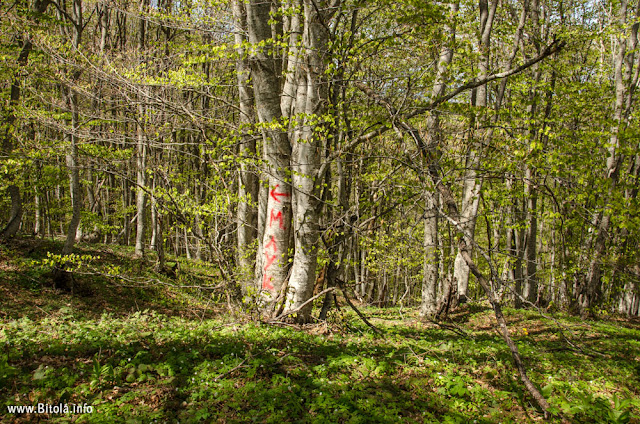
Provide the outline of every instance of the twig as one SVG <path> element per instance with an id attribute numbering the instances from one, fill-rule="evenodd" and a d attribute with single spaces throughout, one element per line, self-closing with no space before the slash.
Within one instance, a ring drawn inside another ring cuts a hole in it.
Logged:
<path id="1" fill-rule="evenodd" d="M 520 294 L 509 288 L 509 290 L 515 295 L 520 298 L 523 303 L 535 308 L 542 317 L 550 320 L 554 322 L 558 327 L 558 331 L 567 344 L 573 348 L 572 351 L 580 353 L 590 357 L 606 357 L 607 355 L 592 348 L 588 349 L 595 353 L 590 353 L 586 351 L 581 347 L 572 342 L 567 336 L 562 329 L 572 332 L 571 328 L 568 328 L 559 322 L 555 317 L 546 315 L 541 308 L 532 302 L 525 298 Z"/>
<path id="2" fill-rule="evenodd" d="M 237 370 L 243 366 L 245 362 L 254 357 L 254 355 L 249 355 L 242 361 L 237 365 L 231 369 L 214 377 L 213 381 L 218 381 L 219 378 L 225 377 L 231 373 Z"/>
<path id="3" fill-rule="evenodd" d="M 435 320 L 430 320 L 428 321 L 444 329 L 454 332 L 454 333 L 469 339 L 474 340 L 476 338 L 470 335 L 461 328 L 452 324 L 452 325 L 445 324 L 437 321 Z"/>

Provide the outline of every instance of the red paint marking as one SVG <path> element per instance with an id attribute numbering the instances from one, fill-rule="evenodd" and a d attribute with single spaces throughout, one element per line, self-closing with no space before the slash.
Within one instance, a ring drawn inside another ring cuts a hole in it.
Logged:
<path id="1" fill-rule="evenodd" d="M 274 215 L 274 210 L 272 209 L 270 213 L 270 222 L 269 226 L 271 227 L 272 224 L 274 220 L 278 221 L 280 229 L 284 229 L 284 224 L 282 215 L 282 211 L 278 211 L 278 213 Z"/>
<path id="2" fill-rule="evenodd" d="M 280 203 L 280 199 L 279 201 L 278 197 L 279 196 L 289 197 L 291 195 L 287 193 L 280 193 L 276 192 L 276 191 L 279 186 L 279 184 L 278 184 L 270 191 L 270 195 L 276 202 Z"/>
<path id="3" fill-rule="evenodd" d="M 266 254 L 266 250 L 271 246 L 273 246 L 274 253 L 275 252 L 277 252 L 277 245 L 274 236 L 271 236 L 271 239 L 264 248 Z"/>
<path id="4" fill-rule="evenodd" d="M 264 270 L 266 271 L 271 265 L 275 260 L 277 256 L 275 255 L 271 256 L 267 255 L 266 256 L 267 261 Z"/>
<path id="5" fill-rule="evenodd" d="M 264 274 L 262 288 L 268 290 L 273 290 L 274 288 L 274 287 L 271 283 L 272 277 L 267 275 L 268 274 Z"/>

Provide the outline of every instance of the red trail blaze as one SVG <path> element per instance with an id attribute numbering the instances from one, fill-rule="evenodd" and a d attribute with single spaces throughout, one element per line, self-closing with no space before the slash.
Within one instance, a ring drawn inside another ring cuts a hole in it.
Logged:
<path id="1" fill-rule="evenodd" d="M 273 290 L 274 288 L 274 287 L 271 283 L 272 277 L 267 275 L 268 274 L 264 274 L 262 288 L 266 290 Z"/>
<path id="2" fill-rule="evenodd" d="M 264 248 L 265 250 L 265 255 L 267 249 L 272 246 L 275 253 L 276 252 L 277 254 L 277 245 L 274 236 L 271 236 L 271 239 Z"/>
<path id="3" fill-rule="evenodd" d="M 267 261 L 265 267 L 265 271 L 268 269 L 275 260 L 276 259 L 276 255 L 271 256 L 267 255 L 266 256 Z"/>
<path id="4" fill-rule="evenodd" d="M 276 202 L 280 203 L 280 201 L 278 197 L 289 197 L 290 195 L 291 194 L 285 193 L 280 193 L 276 192 L 276 191 L 279 186 L 279 184 L 278 184 L 270 191 L 270 195 Z"/>
<path id="5" fill-rule="evenodd" d="M 278 221 L 278 224 L 280 229 L 284 229 L 284 224 L 282 215 L 282 211 L 278 211 L 276 215 L 273 210 L 271 210 L 270 215 L 270 222 L 269 224 L 270 228 L 273 222 L 274 221 Z"/>

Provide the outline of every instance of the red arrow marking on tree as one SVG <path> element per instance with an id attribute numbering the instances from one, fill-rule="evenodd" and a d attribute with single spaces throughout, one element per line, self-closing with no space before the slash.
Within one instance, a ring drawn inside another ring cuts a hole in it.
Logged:
<path id="1" fill-rule="evenodd" d="M 276 242 L 274 236 L 271 236 L 271 239 L 264 248 L 265 248 L 265 252 L 270 246 L 274 246 L 273 247 L 274 252 L 277 252 L 277 247 Z"/>
<path id="2" fill-rule="evenodd" d="M 267 270 L 275 260 L 276 259 L 276 255 L 271 256 L 267 255 L 266 256 L 267 261 L 264 269 Z"/>
<path id="3" fill-rule="evenodd" d="M 280 203 L 280 199 L 279 201 L 278 197 L 279 196 L 289 197 L 291 195 L 287 193 L 280 193 L 276 192 L 276 191 L 279 186 L 279 184 L 278 184 L 270 191 L 270 195 L 276 202 Z"/>
<path id="4" fill-rule="evenodd" d="M 270 222 L 269 226 L 271 227 L 272 223 L 274 220 L 278 221 L 280 230 L 281 229 L 284 229 L 284 225 L 283 221 L 282 212 L 280 211 L 276 214 L 275 215 L 273 210 L 271 210 L 270 215 Z"/>
<path id="5" fill-rule="evenodd" d="M 262 287 L 263 289 L 272 290 L 274 289 L 274 287 L 271 283 L 272 277 L 265 274 L 263 278 L 263 282 Z"/>

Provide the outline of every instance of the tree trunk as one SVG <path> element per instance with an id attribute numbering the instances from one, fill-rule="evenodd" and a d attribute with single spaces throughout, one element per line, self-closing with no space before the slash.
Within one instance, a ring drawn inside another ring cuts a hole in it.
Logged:
<path id="1" fill-rule="evenodd" d="M 289 171 L 291 152 L 291 147 L 286 131 L 282 128 L 280 100 L 280 80 L 276 70 L 271 46 L 270 3 L 259 0 L 250 0 L 247 9 L 247 24 L 250 42 L 255 48 L 250 59 L 257 115 L 264 129 L 263 131 L 265 158 L 268 168 L 268 188 L 267 211 L 262 251 L 258 253 L 263 256 L 263 274 L 260 286 L 266 295 L 267 311 L 275 309 L 275 303 L 287 278 L 289 250 L 289 242 L 291 227 L 291 187 L 288 181 L 291 176 Z"/>
<path id="2" fill-rule="evenodd" d="M 420 315 L 423 318 L 433 318 L 437 311 L 438 262 L 439 261 L 437 236 L 438 232 L 438 223 L 436 199 L 434 194 L 429 193 L 426 202 L 426 208 L 424 244 L 425 257 L 424 264 L 424 269 Z"/>
<path id="3" fill-rule="evenodd" d="M 438 215 L 437 194 L 427 192 L 425 202 L 424 258 L 423 271 L 422 294 L 420 314 L 422 318 L 433 318 L 437 311 L 437 296 L 439 259 L 438 238 Z M 455 42 L 455 17 L 459 8 L 459 2 L 454 2 L 451 6 L 451 17 L 453 24 L 445 26 L 446 36 L 450 38 L 445 43 L 440 52 L 434 84 L 432 90 L 432 98 L 437 98 L 444 94 L 446 87 L 446 73 L 453 57 L 453 46 Z M 441 142 L 438 112 L 434 110 L 427 120 L 429 148 L 436 151 Z"/>
<path id="4" fill-rule="evenodd" d="M 467 153 L 466 159 L 462 198 L 461 223 L 466 233 L 473 237 L 475 230 L 480 194 L 483 182 L 483 177 L 476 174 L 480 165 L 481 153 L 481 144 L 473 142 Z M 482 79 L 488 75 L 490 56 L 490 44 L 492 28 L 498 1 L 493 0 L 489 3 L 485 0 L 479 0 L 480 22 L 480 34 L 478 46 L 481 56 L 478 65 L 479 73 L 478 77 Z M 469 277 L 469 267 L 459 251 L 454 262 L 454 278 L 458 287 L 458 297 L 460 302 L 466 302 Z M 480 121 L 486 115 L 487 97 L 487 85 L 483 84 L 477 88 L 474 106 L 480 109 Z M 477 138 L 483 138 L 485 130 L 478 130 Z M 471 121 L 475 125 L 476 117 Z M 472 244 L 469 248 L 473 251 Z"/>
<path id="5" fill-rule="evenodd" d="M 147 199 L 146 190 L 146 158 L 147 154 L 146 139 L 144 125 L 146 119 L 145 114 L 144 99 L 142 95 L 138 95 L 138 102 L 137 110 L 138 118 L 137 131 L 136 182 L 136 209 L 137 213 L 136 226 L 135 255 L 140 257 L 144 256 L 145 245 L 144 245 L 146 225 L 145 224 L 145 216 Z"/>
<path id="6" fill-rule="evenodd" d="M 241 274 L 246 277 L 240 279 L 247 282 L 251 279 L 249 275 L 251 267 L 255 260 L 255 254 L 251 253 L 252 246 L 257 236 L 258 217 L 257 213 L 258 189 L 258 180 L 250 162 L 255 159 L 257 154 L 256 147 L 256 140 L 249 132 L 254 122 L 254 102 L 250 80 L 250 69 L 246 51 L 243 44 L 247 41 L 246 32 L 247 28 L 245 4 L 242 0 L 233 0 L 233 13 L 236 26 L 234 34 L 237 54 L 236 69 L 239 97 L 240 127 L 240 165 L 238 186 L 239 192 L 239 200 L 237 210 L 237 261 Z"/>
<path id="7" fill-rule="evenodd" d="M 70 145 L 66 154 L 66 164 L 69 170 L 70 184 L 70 192 L 72 207 L 72 216 L 68 227 L 66 239 L 62 252 L 62 256 L 71 254 L 76 240 L 77 232 L 81 218 L 81 194 L 79 170 L 78 141 L 79 120 L 78 101 L 78 94 L 73 87 L 67 87 L 67 103 L 71 112 L 71 133 L 66 135 Z M 73 30 L 74 28 L 72 43 L 74 50 L 78 50 L 84 26 L 82 11 L 82 0 L 74 0 L 72 13 L 73 19 Z M 80 76 L 79 71 L 73 71 L 72 76 L 72 81 L 78 81 Z"/>
<path id="8" fill-rule="evenodd" d="M 532 167 L 527 166 L 525 173 L 525 192 L 527 211 L 527 225 L 525 239 L 525 253 L 526 263 L 522 295 L 527 301 L 535 304 L 537 302 L 538 292 L 537 265 L 537 201 L 536 174 Z"/>
<path id="9" fill-rule="evenodd" d="M 323 175 L 319 175 L 322 146 L 320 134 L 314 130 L 321 125 L 314 122 L 322 118 L 328 102 L 328 89 L 325 77 L 325 55 L 327 51 L 328 33 L 327 23 L 333 14 L 331 9 L 327 10 L 326 4 L 318 6 L 310 0 L 304 0 L 304 29 L 303 40 L 304 50 L 303 69 L 299 69 L 298 90 L 296 100 L 296 113 L 305 116 L 303 126 L 294 131 L 294 144 L 292 166 L 295 208 L 294 220 L 295 252 L 285 311 L 296 310 L 312 296 L 317 263 L 320 209 L 319 202 Z M 297 321 L 302 322 L 309 321 L 312 304 L 310 303 L 297 312 Z"/>
<path id="10" fill-rule="evenodd" d="M 7 177 L 9 182 L 8 191 L 11 201 L 11 206 L 9 219 L 6 225 L 0 233 L 0 239 L 6 239 L 14 237 L 20 228 L 23 213 L 22 200 L 19 186 L 13 183 L 14 176 L 11 172 Z M 13 109 L 18 105 L 21 95 L 21 91 L 20 87 L 21 81 L 14 77 L 11 83 L 9 105 L 10 111 L 6 120 L 6 130 L 2 142 L 2 150 L 5 155 L 10 155 L 14 148 L 13 133 L 13 128 L 16 118 Z M 20 68 L 27 65 L 28 59 L 33 47 L 32 42 L 28 39 L 23 41 L 17 61 Z M 36 14 L 44 14 L 50 2 L 37 0 L 33 3 L 33 9 Z"/>
<path id="11" fill-rule="evenodd" d="M 623 69 L 628 46 L 635 49 L 635 45 L 627 46 L 630 40 L 637 40 L 638 25 L 632 25 L 630 39 L 624 36 L 618 38 L 618 48 L 614 56 L 615 102 L 612 127 L 608 147 L 609 154 L 606 164 L 606 179 L 609 186 L 606 201 L 611 202 L 613 194 L 618 182 L 622 158 L 620 151 L 621 143 L 621 134 L 626 126 L 632 102 L 628 95 L 633 86 L 627 86 L 628 81 L 623 74 Z M 600 301 L 601 287 L 601 262 L 605 253 L 612 213 L 610 204 L 606 204 L 602 214 L 602 218 L 599 223 L 591 257 L 586 276 L 580 285 L 576 294 L 581 316 L 593 314 L 593 307 Z M 622 0 L 618 18 L 620 27 L 625 27 L 627 19 L 627 0 Z M 635 13 L 636 17 L 640 11 L 640 2 Z M 632 69 L 627 69 L 629 74 Z"/>

